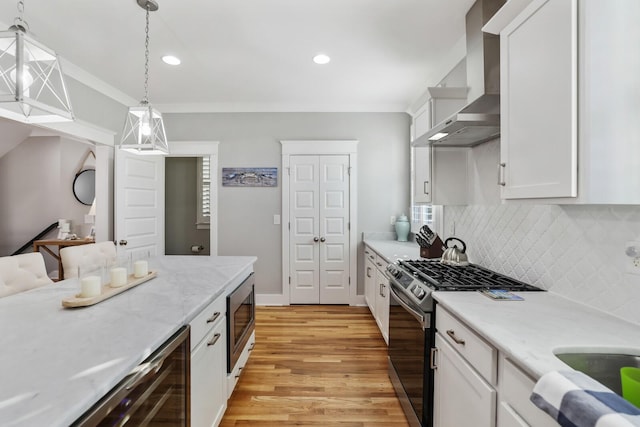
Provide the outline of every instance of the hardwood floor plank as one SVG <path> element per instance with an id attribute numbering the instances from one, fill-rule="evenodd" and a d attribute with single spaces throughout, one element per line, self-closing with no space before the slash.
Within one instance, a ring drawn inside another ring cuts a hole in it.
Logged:
<path id="1" fill-rule="evenodd" d="M 338 427 L 404 427 L 408 425 L 387 374 L 387 348 L 367 307 L 327 306 L 291 306 L 287 307 L 256 307 L 256 345 L 231 398 L 220 427 L 254 426 L 259 427 L 279 426 Z"/>

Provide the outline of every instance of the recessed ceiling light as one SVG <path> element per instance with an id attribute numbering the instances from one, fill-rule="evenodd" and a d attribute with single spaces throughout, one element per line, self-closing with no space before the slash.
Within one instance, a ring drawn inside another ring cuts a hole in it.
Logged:
<path id="1" fill-rule="evenodd" d="M 164 62 L 169 65 L 179 65 L 181 62 L 182 61 L 178 58 L 174 56 L 170 55 L 166 55 L 162 57 L 163 62 Z"/>
<path id="2" fill-rule="evenodd" d="M 315 56 L 314 55 L 313 61 L 317 64 L 323 65 L 329 63 L 331 59 L 330 58 L 330 57 L 324 54 L 319 54 Z"/>

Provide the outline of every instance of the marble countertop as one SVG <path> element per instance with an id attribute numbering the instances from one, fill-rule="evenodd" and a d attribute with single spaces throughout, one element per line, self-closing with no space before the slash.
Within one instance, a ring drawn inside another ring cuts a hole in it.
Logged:
<path id="1" fill-rule="evenodd" d="M 376 237 L 368 237 L 365 234 L 364 243 L 371 248 L 390 263 L 394 262 L 398 259 L 420 259 L 420 246 L 414 241 L 404 242 Z"/>
<path id="2" fill-rule="evenodd" d="M 569 350 L 600 352 L 624 352 L 628 354 L 640 355 L 640 326 L 623 320 L 549 292 L 515 292 L 524 298 L 524 301 L 495 301 L 477 292 L 434 292 L 433 296 L 440 305 L 447 308 L 528 373 L 536 380 L 549 371 L 570 368 L 554 356 L 554 351 Z"/>
<path id="3" fill-rule="evenodd" d="M 165 256 L 149 260 L 150 269 L 159 272 L 156 278 L 93 306 L 83 308 L 67 309 L 62 307 L 61 300 L 78 292 L 79 284 L 77 279 L 71 279 L 0 299 L 0 422 L 1 426 L 67 426 L 81 415 L 120 381 L 136 366 L 216 298 L 231 291 L 244 280 L 252 270 L 256 257 Z"/>

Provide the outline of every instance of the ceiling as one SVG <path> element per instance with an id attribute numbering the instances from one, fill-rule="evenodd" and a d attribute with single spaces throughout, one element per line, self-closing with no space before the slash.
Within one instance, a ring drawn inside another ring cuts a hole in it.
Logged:
<path id="1" fill-rule="evenodd" d="M 474 0 L 157 0 L 160 8 L 150 16 L 150 68 L 149 101 L 163 112 L 181 111 L 406 111 L 425 90 L 444 76 L 448 70 L 442 67 L 450 56 L 464 44 L 464 16 Z M 144 37 L 145 11 L 133 0 L 25 0 L 24 19 L 28 22 L 32 36 L 56 51 L 63 59 L 138 102 L 143 97 L 144 77 Z M 4 0 L 0 4 L 0 24 L 10 25 L 17 14 L 16 1 Z M 168 52 L 181 58 L 183 64 L 173 67 L 163 63 L 160 57 Z M 331 62 L 323 66 L 312 63 L 312 57 L 319 52 L 329 54 Z"/>

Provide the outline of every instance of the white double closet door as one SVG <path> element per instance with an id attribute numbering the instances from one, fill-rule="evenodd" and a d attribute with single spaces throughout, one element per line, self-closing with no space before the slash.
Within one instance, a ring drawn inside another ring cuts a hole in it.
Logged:
<path id="1" fill-rule="evenodd" d="M 289 248 L 290 258 L 290 304 L 348 304 L 350 283 L 349 206 L 350 202 L 349 187 L 349 155 L 296 155 L 290 157 L 290 234 Z"/>

